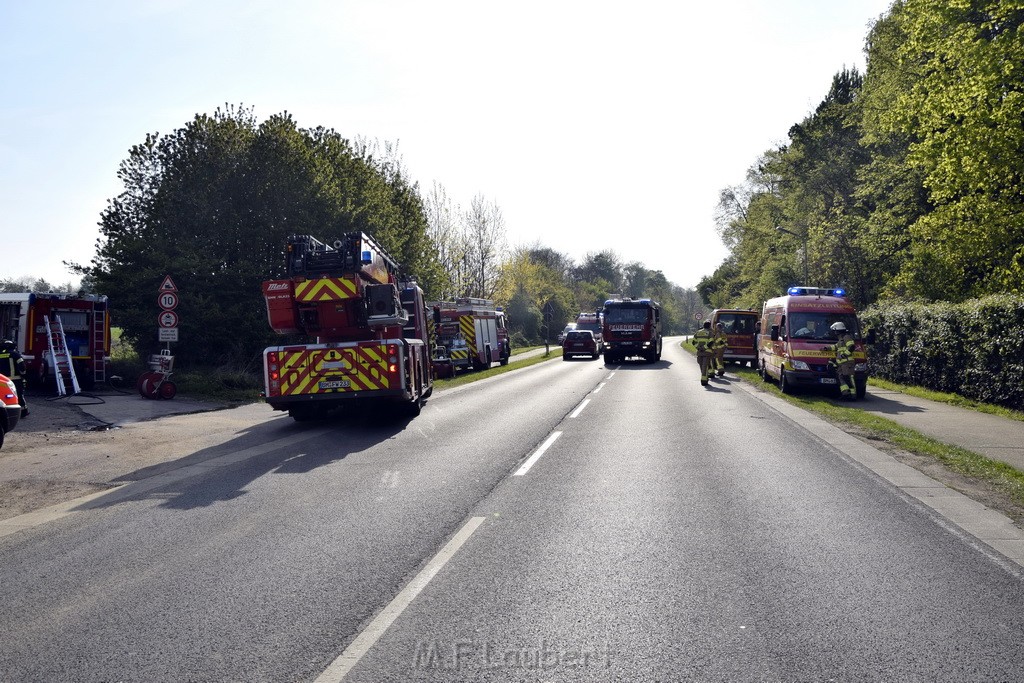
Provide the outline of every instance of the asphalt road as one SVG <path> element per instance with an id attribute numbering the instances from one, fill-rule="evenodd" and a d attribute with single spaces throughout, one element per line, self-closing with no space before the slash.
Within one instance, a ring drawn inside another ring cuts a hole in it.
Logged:
<path id="1" fill-rule="evenodd" d="M 220 461 L 171 470 L 148 487 L 108 494 L 76 513 L 0 539 L 0 681 L 299 681 L 612 680 L 1024 680 L 1024 584 L 1020 573 L 912 499 L 748 393 L 720 380 L 703 390 L 692 356 L 667 345 L 662 363 L 606 367 L 599 361 L 556 361 L 438 394 L 415 420 L 383 423 L 351 418 L 310 427 L 253 411 L 253 424 L 202 448 Z M 205 416 L 189 416 L 197 433 Z"/>

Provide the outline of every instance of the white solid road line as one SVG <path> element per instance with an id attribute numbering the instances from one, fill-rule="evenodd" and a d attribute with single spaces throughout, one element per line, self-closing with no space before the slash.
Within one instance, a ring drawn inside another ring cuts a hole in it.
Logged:
<path id="1" fill-rule="evenodd" d="M 523 464 L 512 476 L 524 476 L 536 462 L 551 445 L 561 436 L 562 432 L 556 431 L 551 434 L 548 438 Z"/>
<path id="2" fill-rule="evenodd" d="M 327 669 L 316 679 L 315 683 L 339 683 L 386 631 L 433 578 L 455 554 L 485 519 L 485 517 L 472 517 L 460 530 L 431 560 L 427 565 L 384 609 L 355 639 L 343 653 L 329 665 Z"/>
<path id="3" fill-rule="evenodd" d="M 590 402 L 590 399 L 584 399 L 579 405 L 569 416 L 571 418 L 576 418 Z"/>

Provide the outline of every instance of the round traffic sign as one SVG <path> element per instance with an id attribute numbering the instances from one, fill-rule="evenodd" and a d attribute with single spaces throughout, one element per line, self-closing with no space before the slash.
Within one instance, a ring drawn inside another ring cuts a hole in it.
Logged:
<path id="1" fill-rule="evenodd" d="M 158 296 L 158 304 L 160 308 L 166 311 L 170 311 L 175 309 L 179 302 L 178 294 L 169 291 L 167 292 L 161 292 Z"/>
<path id="2" fill-rule="evenodd" d="M 178 315 L 172 311 L 164 311 L 158 315 L 158 325 L 163 328 L 173 328 L 178 326 Z"/>

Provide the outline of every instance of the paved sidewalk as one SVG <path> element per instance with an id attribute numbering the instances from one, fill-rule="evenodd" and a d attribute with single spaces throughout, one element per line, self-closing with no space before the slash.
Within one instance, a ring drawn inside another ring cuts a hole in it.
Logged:
<path id="1" fill-rule="evenodd" d="M 895 391 L 868 386 L 868 400 L 849 404 L 870 413 L 890 419 L 902 425 L 947 444 L 958 446 L 1012 466 L 1024 472 L 1024 422 L 915 397 Z"/>

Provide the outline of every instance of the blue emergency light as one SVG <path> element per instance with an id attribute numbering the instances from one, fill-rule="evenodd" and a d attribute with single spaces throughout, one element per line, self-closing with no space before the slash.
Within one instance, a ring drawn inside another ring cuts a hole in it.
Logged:
<path id="1" fill-rule="evenodd" d="M 787 289 L 787 294 L 793 296 L 823 296 L 846 297 L 846 290 L 842 288 L 827 289 L 814 287 L 800 286 L 793 286 Z"/>

